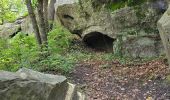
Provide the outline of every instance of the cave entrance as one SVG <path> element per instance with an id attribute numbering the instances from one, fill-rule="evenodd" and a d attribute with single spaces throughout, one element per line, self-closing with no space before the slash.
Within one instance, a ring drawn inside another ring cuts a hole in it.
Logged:
<path id="1" fill-rule="evenodd" d="M 85 44 L 91 48 L 95 49 L 96 50 L 109 52 L 113 52 L 113 43 L 114 39 L 111 38 L 106 35 L 103 34 L 99 32 L 92 32 L 88 34 L 84 37 L 84 40 Z"/>

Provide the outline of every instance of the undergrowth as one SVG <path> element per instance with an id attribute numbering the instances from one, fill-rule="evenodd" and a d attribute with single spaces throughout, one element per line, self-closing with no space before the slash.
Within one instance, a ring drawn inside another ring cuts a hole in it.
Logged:
<path id="1" fill-rule="evenodd" d="M 135 61 L 134 59 L 130 59 L 130 58 L 113 54 L 114 53 L 97 52 L 94 50 L 90 49 L 80 41 L 82 40 L 80 39 L 70 33 L 69 31 L 58 25 L 58 26 L 48 33 L 48 50 L 40 50 L 35 40 L 35 38 L 33 34 L 31 34 L 27 36 L 23 33 L 21 33 L 17 34 L 14 38 L 10 39 L 0 39 L 0 70 L 15 71 L 19 69 L 20 68 L 25 67 L 36 70 L 41 71 L 53 71 L 58 72 L 63 74 L 67 74 L 71 71 L 73 70 L 77 63 L 92 61 L 106 61 L 104 62 L 113 61 L 118 61 L 122 64 L 126 64 L 131 62 L 132 60 Z M 107 65 L 102 65 L 105 66 Z"/>
<path id="2" fill-rule="evenodd" d="M 71 39 L 72 38 L 70 33 L 66 30 L 61 27 L 62 26 L 58 26 L 50 32 L 48 34 L 48 50 L 40 50 L 40 49 L 36 43 L 35 39 L 33 34 L 31 34 L 28 36 L 27 36 L 23 33 L 18 33 L 14 38 L 10 39 L 0 39 L 0 70 L 15 71 L 19 69 L 20 68 L 25 67 L 34 69 L 39 70 L 47 69 L 60 70 L 64 72 L 68 72 L 72 68 L 74 63 L 73 59 L 62 55 L 64 51 L 69 48 L 70 43 Z M 43 55 L 47 55 L 48 56 L 43 56 Z"/>

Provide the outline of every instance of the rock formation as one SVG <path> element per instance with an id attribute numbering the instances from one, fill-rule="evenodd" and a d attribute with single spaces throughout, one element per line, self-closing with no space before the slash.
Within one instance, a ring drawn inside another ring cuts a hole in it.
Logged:
<path id="1" fill-rule="evenodd" d="M 168 61 L 170 65 L 170 44 L 169 46 L 170 42 L 170 6 L 168 9 L 161 18 L 158 22 L 158 28 L 160 33 L 161 39 L 162 39 L 165 50 L 168 60 Z"/>
<path id="2" fill-rule="evenodd" d="M 21 69 L 15 73 L 13 72 L 0 71 L 0 96 L 1 100 L 85 100 L 85 96 L 76 90 L 76 89 L 75 85 L 72 84 L 67 82 L 66 77 L 62 76 L 47 74 L 45 74 L 28 69 L 24 68 Z"/>
<path id="3" fill-rule="evenodd" d="M 116 51 L 120 51 L 123 55 L 135 57 L 152 57 L 161 55 L 163 52 L 163 48 L 157 27 L 157 22 L 167 7 L 167 2 L 164 0 L 157 0 L 153 2 L 149 2 L 133 7 L 124 7 L 115 11 L 111 12 L 107 9 L 106 9 L 105 5 L 100 5 L 100 7 L 98 7 L 94 6 L 94 1 L 96 0 L 79 0 L 79 2 L 78 3 L 70 4 L 65 4 L 58 6 L 56 10 L 57 18 L 62 25 L 68 29 L 71 33 L 79 35 L 85 43 L 89 46 L 93 48 L 105 50 L 112 51 L 116 53 Z M 120 48 L 120 50 L 117 50 L 115 49 Z M 117 47 L 117 46 L 121 46 L 122 47 Z"/>
<path id="4" fill-rule="evenodd" d="M 56 7 L 55 14 L 55 22 L 60 23 L 72 33 L 77 35 L 82 38 L 82 39 L 88 46 L 96 49 L 101 50 L 117 53 L 128 56 L 136 58 L 141 57 L 153 57 L 158 56 L 164 53 L 163 44 L 162 46 L 160 35 L 159 37 L 159 32 L 157 28 L 157 22 L 161 17 L 167 8 L 167 0 L 156 0 L 152 2 L 146 2 L 140 5 L 128 7 L 126 6 L 122 8 L 112 11 L 106 9 L 106 4 L 111 0 L 102 1 L 104 0 L 68 0 L 56 0 L 55 9 Z M 0 37 L 9 37 L 15 35 L 19 30 L 26 34 L 33 33 L 33 29 L 29 17 L 25 17 L 21 23 L 10 24 L 0 26 Z"/>
<path id="5" fill-rule="evenodd" d="M 16 34 L 21 31 L 21 27 L 20 24 L 14 23 L 6 23 L 2 25 L 0 25 L 0 38 L 7 38 L 15 36 L 15 34 Z"/>
<path id="6" fill-rule="evenodd" d="M 111 49 L 112 51 L 112 44 L 115 37 L 115 35 L 113 29 L 113 25 L 112 25 L 110 13 L 103 7 L 99 10 L 101 11 L 94 11 L 97 9 L 94 9 L 91 1 L 89 0 L 79 0 L 79 3 L 71 4 L 65 4 L 61 6 L 59 6 L 56 12 L 59 20 L 60 20 L 61 24 L 65 26 L 68 29 L 74 34 L 78 34 L 79 36 L 83 38 L 84 42 L 85 42 L 90 46 L 100 49 L 107 49 L 107 47 Z M 109 44 L 106 46 L 104 45 Z"/>

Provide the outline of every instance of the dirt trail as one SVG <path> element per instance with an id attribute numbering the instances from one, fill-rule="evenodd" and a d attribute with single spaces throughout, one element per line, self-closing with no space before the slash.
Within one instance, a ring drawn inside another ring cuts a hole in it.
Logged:
<path id="1" fill-rule="evenodd" d="M 88 100 L 170 100 L 170 84 L 169 84 L 164 80 L 166 80 L 166 76 L 169 74 L 169 70 L 167 65 L 165 65 L 163 60 L 155 60 L 146 63 L 138 64 L 122 65 L 117 61 L 103 62 L 105 61 L 92 61 L 82 62 L 76 65 L 76 67 L 74 71 L 70 74 L 71 78 L 70 78 L 73 82 L 74 83 L 78 85 L 80 89 L 86 93 Z"/>

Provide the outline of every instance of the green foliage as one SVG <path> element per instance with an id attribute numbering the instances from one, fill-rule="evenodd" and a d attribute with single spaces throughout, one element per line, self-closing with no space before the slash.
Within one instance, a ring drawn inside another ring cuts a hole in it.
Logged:
<path id="1" fill-rule="evenodd" d="M 65 55 L 65 52 L 69 49 L 70 45 L 70 44 L 72 37 L 70 32 L 59 25 L 57 25 L 57 27 L 50 32 L 48 34 L 48 47 L 49 45 L 48 50 L 49 56 L 47 57 L 41 57 L 41 59 L 35 66 L 37 67 L 34 67 L 39 69 L 37 70 L 56 70 L 56 71 L 58 70 L 63 73 L 68 73 L 73 67 L 75 63 L 75 61 L 73 57 Z M 39 67 L 40 66 L 42 67 Z"/>
<path id="2" fill-rule="evenodd" d="M 22 33 L 17 34 L 14 38 L 5 40 L 6 39 L 0 39 L 0 70 L 16 71 L 17 70 L 21 67 L 34 68 L 32 69 L 43 70 L 59 70 L 64 73 L 66 73 L 70 71 L 72 69 L 75 62 L 74 58 L 70 56 L 64 55 L 64 51 L 67 51 L 68 47 L 69 49 L 70 42 L 72 37 L 69 35 L 71 35 L 68 31 L 64 29 L 60 26 L 58 26 L 48 34 L 49 45 L 48 50 L 41 50 L 36 43 L 34 35 L 31 35 L 27 36 Z"/>
<path id="3" fill-rule="evenodd" d="M 68 57 L 64 55 L 58 54 L 51 54 L 51 55 L 46 58 L 45 58 L 38 63 L 37 64 L 35 68 L 36 69 L 42 71 L 54 70 L 59 72 L 62 73 L 66 74 L 67 73 L 71 71 L 74 66 L 75 62 L 72 58 L 73 57 Z"/>
<path id="4" fill-rule="evenodd" d="M 49 46 L 49 48 L 51 51 L 52 52 L 60 53 L 64 51 L 69 48 L 69 47 L 71 40 L 71 34 L 70 36 L 71 33 L 67 30 L 65 29 L 61 26 L 57 25 L 57 27 L 53 30 L 50 32 L 49 33 L 48 38 L 49 42 L 48 40 Z"/>
<path id="5" fill-rule="evenodd" d="M 24 1 L 22 0 L 0 0 L 0 24 L 3 24 L 4 20 L 6 22 L 12 22 L 16 20 L 17 17 L 18 19 L 18 17 L 23 15 L 26 11 L 26 6 L 25 8 Z"/>
<path id="6" fill-rule="evenodd" d="M 18 34 L 15 38 L 14 38 L 10 40 L 6 40 L 2 39 L 0 40 L 1 44 L 0 42 L 1 49 L 0 54 L 1 55 L 0 58 L 0 69 L 4 70 L 15 71 L 20 67 L 30 67 L 31 65 L 31 60 L 34 60 L 36 58 L 37 54 L 37 46 L 35 42 L 35 40 L 33 36 L 26 37 L 23 33 Z"/>
<path id="7" fill-rule="evenodd" d="M 119 53 L 121 47 L 116 54 L 110 53 L 106 53 L 102 52 L 100 53 L 96 53 L 96 52 L 91 50 L 91 51 L 84 47 L 84 45 L 76 45 L 79 43 L 75 42 L 74 44 L 72 35 L 73 36 L 69 31 L 58 25 L 57 26 L 57 27 L 50 32 L 48 34 L 48 49 L 44 50 L 37 47 L 39 46 L 36 43 L 34 35 L 30 35 L 28 36 L 24 35 L 24 33 L 17 34 L 14 38 L 10 39 L 0 39 L 0 70 L 16 71 L 17 70 L 21 67 L 25 67 L 34 69 L 40 71 L 53 71 L 62 73 L 66 74 L 70 72 L 74 67 L 76 63 L 92 61 L 102 61 L 107 62 L 114 61 L 118 61 L 122 64 L 126 64 L 136 60 L 132 60 Z M 121 45 L 121 36 L 117 42 L 119 42 L 117 46 Z M 110 65 L 105 64 L 104 65 L 100 65 L 104 68 L 108 67 Z"/>
<path id="8" fill-rule="evenodd" d="M 109 9 L 112 11 L 119 9 L 125 6 L 126 3 L 122 1 L 121 2 L 117 2 L 108 4 L 107 7 Z"/>

